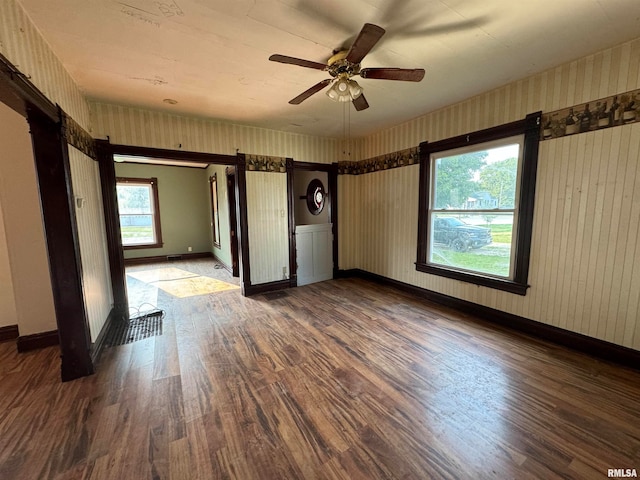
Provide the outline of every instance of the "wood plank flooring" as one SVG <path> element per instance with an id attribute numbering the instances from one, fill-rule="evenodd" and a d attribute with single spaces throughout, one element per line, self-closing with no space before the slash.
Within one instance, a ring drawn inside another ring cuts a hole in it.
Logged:
<path id="1" fill-rule="evenodd" d="M 587 356 L 517 335 L 391 289 L 354 278 L 325 282 L 289 290 L 285 297 L 269 300 L 264 295 L 244 299 L 237 290 L 178 299 L 159 290 L 156 305 L 165 310 L 163 335 L 106 350 L 95 376 L 60 384 L 58 352 L 54 347 L 18 355 L 12 343 L 0 344 L 0 479 L 235 479 L 242 480 L 263 479 L 604 479 L 609 468 L 640 468 L 640 372 L 601 362 Z M 206 263 L 195 261 L 175 263 L 180 269 L 206 273 Z"/>

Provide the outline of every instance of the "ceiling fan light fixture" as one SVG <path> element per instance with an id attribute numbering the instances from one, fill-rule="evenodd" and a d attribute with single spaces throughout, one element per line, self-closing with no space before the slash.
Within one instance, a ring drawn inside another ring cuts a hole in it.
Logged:
<path id="1" fill-rule="evenodd" d="M 338 102 L 349 102 L 359 97 L 362 93 L 363 89 L 353 80 L 351 80 L 347 77 L 340 77 L 334 81 L 331 87 L 326 93 L 329 98 Z"/>
<path id="2" fill-rule="evenodd" d="M 352 99 L 354 100 L 359 97 L 362 93 L 363 89 L 357 82 L 353 80 L 349 80 L 349 91 Z"/>

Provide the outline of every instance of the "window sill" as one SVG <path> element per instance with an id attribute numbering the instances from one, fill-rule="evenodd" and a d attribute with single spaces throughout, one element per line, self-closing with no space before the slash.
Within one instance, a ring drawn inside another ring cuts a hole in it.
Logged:
<path id="1" fill-rule="evenodd" d="M 152 244 L 132 245 L 123 245 L 123 250 L 129 250 L 144 249 L 161 248 L 163 247 L 163 243 L 155 243 L 157 244 Z"/>
<path id="2" fill-rule="evenodd" d="M 529 285 L 515 282 L 511 280 L 495 278 L 442 268 L 433 265 L 421 263 L 416 263 L 416 270 L 421 272 L 440 276 L 495 289 L 505 291 L 519 295 L 525 296 Z"/>

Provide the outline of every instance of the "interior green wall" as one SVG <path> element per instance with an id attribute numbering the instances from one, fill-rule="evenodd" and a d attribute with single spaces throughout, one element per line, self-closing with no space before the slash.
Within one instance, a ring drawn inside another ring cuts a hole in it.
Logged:
<path id="1" fill-rule="evenodd" d="M 211 252 L 210 213 L 210 203 L 208 191 L 208 177 L 205 169 L 195 168 L 126 163 L 116 163 L 116 175 L 121 177 L 158 178 L 158 188 L 163 247 L 146 249 L 125 250 L 124 254 L 125 258 L 135 258 L 183 254 L 190 253 L 187 247 L 192 247 L 192 253 L 200 253 Z"/>

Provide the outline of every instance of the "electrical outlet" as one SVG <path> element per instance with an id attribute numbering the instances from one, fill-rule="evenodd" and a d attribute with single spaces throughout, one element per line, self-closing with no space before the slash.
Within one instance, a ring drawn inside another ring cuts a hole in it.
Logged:
<path id="1" fill-rule="evenodd" d="M 192 252 L 192 248 L 190 245 L 188 248 L 188 252 Z"/>

